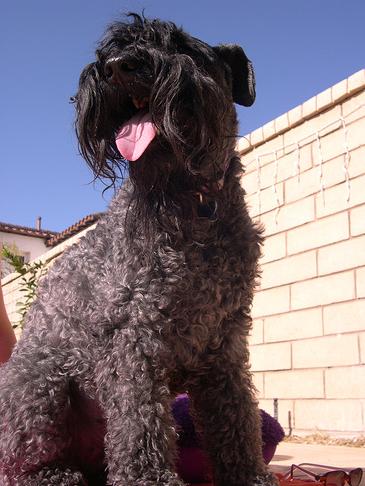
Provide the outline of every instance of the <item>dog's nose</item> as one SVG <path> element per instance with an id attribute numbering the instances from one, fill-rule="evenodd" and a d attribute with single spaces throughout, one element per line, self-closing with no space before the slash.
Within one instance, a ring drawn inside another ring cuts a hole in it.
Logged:
<path id="1" fill-rule="evenodd" d="M 106 78 L 109 82 L 116 83 L 125 77 L 129 77 L 134 76 L 138 68 L 138 63 L 133 60 L 128 60 L 117 58 L 113 58 L 108 60 L 105 64 L 104 72 Z"/>

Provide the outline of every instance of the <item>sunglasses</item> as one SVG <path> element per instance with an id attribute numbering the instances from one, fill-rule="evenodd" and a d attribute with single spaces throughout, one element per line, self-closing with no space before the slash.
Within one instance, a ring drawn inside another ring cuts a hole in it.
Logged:
<path id="1" fill-rule="evenodd" d="M 325 486 L 344 486 L 347 484 L 350 486 L 359 486 L 362 478 L 363 472 L 361 468 L 357 468 L 352 470 L 348 473 L 341 469 L 335 467 L 316 464 L 308 463 L 302 463 L 298 465 L 292 464 L 290 471 L 286 476 L 290 476 L 291 481 L 294 475 L 294 470 L 297 469 L 314 478 L 314 480 L 319 482 Z M 330 470 L 323 474 L 317 474 L 313 472 L 303 468 L 302 466 L 310 466 L 316 468 L 322 468 L 328 469 Z"/>

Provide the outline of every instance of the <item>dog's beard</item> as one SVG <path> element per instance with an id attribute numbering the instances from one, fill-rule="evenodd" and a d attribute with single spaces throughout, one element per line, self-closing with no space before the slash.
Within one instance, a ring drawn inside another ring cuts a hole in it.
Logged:
<path id="1" fill-rule="evenodd" d="M 197 197 L 192 189 L 191 176 L 185 171 L 178 172 L 171 162 L 172 152 L 164 151 L 160 147 L 155 145 L 151 150 L 152 154 L 156 153 L 155 163 L 146 157 L 142 157 L 138 162 L 130 163 L 129 176 L 132 186 L 131 204 L 126 217 L 126 228 L 128 240 L 132 243 L 140 235 L 144 241 L 143 250 L 148 252 L 153 249 L 154 242 L 164 231 L 171 241 L 185 236 L 195 217 L 195 209 Z"/>

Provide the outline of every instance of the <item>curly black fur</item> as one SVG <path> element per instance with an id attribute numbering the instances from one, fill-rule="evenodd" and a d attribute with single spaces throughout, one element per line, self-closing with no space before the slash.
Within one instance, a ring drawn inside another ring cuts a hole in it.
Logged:
<path id="1" fill-rule="evenodd" d="M 247 71 L 245 60 L 249 63 L 243 51 L 237 46 L 212 48 L 200 40 L 191 37 L 172 23 L 155 20 L 150 21 L 131 13 L 134 22 L 130 24 L 119 22 L 110 26 L 97 50 L 97 61 L 87 66 L 81 75 L 79 91 L 76 97 L 77 115 L 76 128 L 81 151 L 96 175 L 115 180 L 125 164 L 115 145 L 115 131 L 136 112 L 131 96 L 149 97 L 149 109 L 153 120 L 161 135 L 137 164 L 131 164 L 129 168 L 130 179 L 137 189 L 134 196 L 138 199 L 137 210 L 138 218 L 133 217 L 129 226 L 134 235 L 133 222 L 141 224 L 144 237 L 151 231 L 151 219 L 159 218 L 163 209 L 167 209 L 164 224 L 170 233 L 176 231 L 176 215 L 190 221 L 194 214 L 194 194 L 204 186 L 210 188 L 223 177 L 233 152 L 237 130 L 236 115 L 232 101 L 234 82 L 232 72 L 238 69 L 234 62 L 238 58 L 240 72 Z M 132 63 L 136 68 L 131 81 L 127 75 L 119 83 L 111 84 L 106 77 L 107 61 L 115 57 L 122 63 Z M 250 104 L 254 96 L 253 82 L 241 81 L 239 94 Z M 228 53 L 232 57 L 227 64 Z"/>
<path id="2" fill-rule="evenodd" d="M 159 132 L 137 161 L 128 163 L 130 178 L 122 187 L 98 225 L 58 259 L 40 285 L 38 296 L 28 315 L 25 330 L 10 361 L 0 371 L 0 465 L 5 486 L 110 484 L 116 486 L 182 485 L 174 470 L 176 440 L 170 409 L 171 400 L 177 392 L 189 390 L 194 416 L 214 466 L 215 486 L 247 486 L 271 483 L 261 456 L 260 420 L 249 368 L 247 337 L 251 325 L 250 312 L 262 236 L 248 215 L 240 182 L 241 163 L 233 148 L 237 125 L 234 102 L 250 105 L 254 99 L 253 67 L 239 46 L 212 47 L 192 37 L 173 24 L 132 15 L 129 21 L 111 24 L 97 50 L 96 61 L 83 70 L 76 99 L 76 129 L 81 152 L 97 177 L 105 177 L 114 183 L 125 161 L 119 153 L 114 139 L 119 128 L 140 109 L 148 110 Z"/>

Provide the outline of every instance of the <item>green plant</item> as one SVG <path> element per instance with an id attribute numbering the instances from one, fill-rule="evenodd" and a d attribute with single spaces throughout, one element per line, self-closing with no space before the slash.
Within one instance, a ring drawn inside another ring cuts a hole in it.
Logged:
<path id="1" fill-rule="evenodd" d="M 36 291 L 38 286 L 39 280 L 47 271 L 46 265 L 44 262 L 40 261 L 29 263 L 25 263 L 22 257 L 17 254 L 8 247 L 3 246 L 2 253 L 3 258 L 14 267 L 15 271 L 21 275 L 20 286 L 20 290 L 23 294 L 23 299 L 19 302 L 17 304 L 19 308 L 18 311 L 21 317 L 20 322 L 12 327 L 23 327 L 25 317 L 36 295 Z"/>

